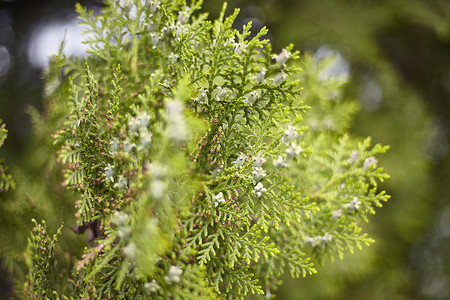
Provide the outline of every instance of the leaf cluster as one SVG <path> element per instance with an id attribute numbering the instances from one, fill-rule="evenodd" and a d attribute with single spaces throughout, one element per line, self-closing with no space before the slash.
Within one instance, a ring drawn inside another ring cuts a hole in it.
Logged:
<path id="1" fill-rule="evenodd" d="M 11 175 L 6 173 L 7 169 L 8 169 L 7 166 L 2 165 L 3 161 L 0 157 L 0 192 L 7 191 L 11 188 L 12 189 L 16 188 L 15 187 L 15 182 L 12 177 Z M 3 124 L 1 118 L 0 121 L 0 147 L 3 146 L 5 140 L 7 136 L 7 130 L 4 123 Z"/>
<path id="2" fill-rule="evenodd" d="M 377 184 L 386 177 L 374 156 L 387 150 L 381 146 L 370 147 L 370 139 L 360 141 L 343 133 L 354 106 L 339 99 L 339 85 L 333 82 L 316 80 L 321 65 L 306 59 L 302 63 L 306 70 L 300 74 L 299 55 L 290 45 L 277 54 L 272 53 L 265 27 L 251 39 L 251 23 L 238 30 L 232 27 L 238 11 L 225 18 L 225 4 L 218 20 L 210 22 L 205 14 L 197 14 L 202 2 L 144 0 L 128 1 L 108 0 L 102 14 L 95 15 L 79 5 L 76 9 L 86 30 L 86 41 L 90 46 L 89 55 L 83 59 L 55 56 L 47 72 L 47 118 L 57 128 L 52 137 L 57 159 L 63 171 L 62 182 L 79 199 L 74 202 L 77 224 L 71 228 L 76 233 L 88 232 L 88 243 L 82 257 L 77 259 L 68 278 L 70 285 L 63 288 L 57 280 L 42 275 L 46 267 L 52 266 L 51 255 L 57 237 L 33 235 L 26 253 L 31 266 L 26 287 L 30 295 L 57 295 L 71 299 L 90 298 L 139 299 L 241 298 L 251 294 L 260 297 L 270 296 L 280 283 L 276 279 L 286 271 L 295 277 L 316 273 L 313 262 L 327 256 L 334 257 L 370 243 L 371 239 L 361 233 L 360 222 L 388 197 L 377 189 Z M 336 127 L 314 127 L 307 111 L 310 106 L 324 111 L 310 115 L 333 118 Z M 326 90 L 335 91 L 335 101 L 329 105 Z M 43 261 L 33 259 L 41 250 L 49 253 Z M 44 250 L 40 249 L 38 239 L 46 240 Z"/>

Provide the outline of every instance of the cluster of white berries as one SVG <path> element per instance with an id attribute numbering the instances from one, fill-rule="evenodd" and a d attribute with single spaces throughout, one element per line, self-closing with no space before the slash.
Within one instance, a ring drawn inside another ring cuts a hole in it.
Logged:
<path id="1" fill-rule="evenodd" d="M 131 227 L 127 224 L 128 222 L 129 217 L 126 213 L 116 211 L 113 215 L 111 222 L 117 226 L 118 232 L 117 231 L 118 236 L 121 241 L 127 241 L 129 238 L 131 234 Z"/>
<path id="2" fill-rule="evenodd" d="M 149 1 L 150 11 L 151 13 L 155 13 L 160 7 L 160 1 L 158 0 L 151 0 Z"/>
<path id="3" fill-rule="evenodd" d="M 350 164 L 354 164 L 358 158 L 359 154 L 359 151 L 357 150 L 353 150 L 348 160 L 346 161 Z"/>
<path id="4" fill-rule="evenodd" d="M 154 278 L 153 280 L 144 284 L 144 288 L 147 293 L 150 294 L 155 293 L 161 288 L 155 280 Z"/>
<path id="5" fill-rule="evenodd" d="M 118 188 L 119 190 L 123 190 L 127 188 L 128 185 L 126 176 L 120 175 L 119 174 L 118 180 L 115 184 L 114 182 L 115 182 L 114 176 L 115 172 L 115 166 L 110 164 L 109 164 L 104 168 L 105 181 L 108 182 L 114 183 L 114 188 Z"/>
<path id="6" fill-rule="evenodd" d="M 121 5 L 124 9 L 124 11 L 122 11 L 126 14 L 130 14 L 129 15 L 130 18 L 135 18 L 136 16 L 136 6 L 133 2 L 132 0 L 121 0 L 119 4 L 120 7 Z"/>
<path id="7" fill-rule="evenodd" d="M 166 191 L 167 187 L 167 183 L 164 179 L 164 178 L 167 174 L 167 167 L 164 165 L 158 162 L 152 162 L 149 166 L 148 170 L 152 177 L 151 184 L 150 182 L 151 190 L 151 195 L 156 199 L 161 199 L 164 195 Z"/>
<path id="8" fill-rule="evenodd" d="M 335 209 L 332 213 L 332 217 L 334 220 L 339 219 L 342 215 L 342 210 L 340 209 L 336 210 Z"/>
<path id="9" fill-rule="evenodd" d="M 287 162 L 283 156 L 279 155 L 277 159 L 274 162 L 274 166 L 279 169 L 288 167 L 289 164 Z"/>
<path id="10" fill-rule="evenodd" d="M 265 68 L 262 68 L 260 72 L 255 76 L 255 81 L 259 84 L 260 84 L 264 81 L 265 77 L 265 75 L 267 71 Z"/>
<path id="11" fill-rule="evenodd" d="M 182 275 L 183 271 L 180 267 L 176 266 L 171 266 L 169 269 L 167 276 L 166 275 L 164 279 L 169 283 L 179 283 L 180 281 L 180 276 Z"/>
<path id="12" fill-rule="evenodd" d="M 375 157 L 371 156 L 367 158 L 366 158 L 363 163 L 363 169 L 366 170 L 370 168 L 376 168 L 378 161 Z M 348 160 L 346 161 L 350 164 L 354 164 L 357 160 L 359 156 L 359 151 L 357 150 L 353 150 Z"/>
<path id="13" fill-rule="evenodd" d="M 168 125 L 168 136 L 173 140 L 178 142 L 182 142 L 186 140 L 188 136 L 188 132 L 186 124 L 183 113 L 184 107 L 183 103 L 179 100 L 173 99 L 167 103 Z"/>
<path id="14" fill-rule="evenodd" d="M 286 49 L 282 49 L 281 53 L 277 55 L 274 55 L 274 59 L 275 59 L 277 64 L 280 66 L 284 65 L 289 58 L 292 54 L 288 51 Z"/>
<path id="15" fill-rule="evenodd" d="M 288 163 L 287 160 L 292 160 L 303 152 L 303 148 L 292 141 L 299 136 L 296 127 L 292 126 L 288 126 L 283 135 L 280 141 L 289 146 L 288 147 L 284 158 L 281 154 L 274 162 L 274 166 L 279 169 L 288 167 Z M 253 194 L 260 198 L 267 190 L 264 186 L 261 180 L 267 176 L 266 170 L 262 167 L 266 160 L 264 156 L 260 153 L 252 158 L 252 173 L 251 173 L 253 185 Z M 247 156 L 243 152 L 239 152 L 239 155 L 234 163 L 237 169 L 241 169 L 247 160 Z M 214 196 L 213 201 L 216 208 L 220 203 L 225 201 L 222 192 L 221 192 Z M 216 176 L 220 173 L 218 172 L 214 172 Z"/>
<path id="16" fill-rule="evenodd" d="M 105 180 L 108 182 L 114 182 L 114 180 L 115 166 L 110 164 L 109 163 L 107 167 L 105 167 Z"/>
<path id="17" fill-rule="evenodd" d="M 126 176 L 120 175 L 118 179 L 118 182 L 114 184 L 114 187 L 120 189 L 118 190 L 123 190 L 127 188 L 128 185 L 127 180 L 125 177 Z"/>
<path id="18" fill-rule="evenodd" d="M 188 18 L 187 13 L 183 11 L 180 11 L 177 18 L 177 22 L 181 24 L 187 23 L 186 22 Z"/>
<path id="19" fill-rule="evenodd" d="M 218 194 L 214 196 L 213 201 L 215 207 L 217 207 L 220 203 L 225 202 L 224 196 L 222 192 L 219 192 Z"/>
<path id="20" fill-rule="evenodd" d="M 139 115 L 130 119 L 128 123 L 128 129 L 133 133 L 137 132 L 141 130 L 146 130 L 150 122 L 151 117 L 146 113 L 148 112 L 144 112 Z"/>
<path id="21" fill-rule="evenodd" d="M 252 172 L 252 180 L 254 185 L 253 192 L 258 198 L 262 196 L 267 190 L 263 184 L 260 180 L 267 176 L 266 171 L 261 166 L 267 161 L 261 154 L 257 154 L 259 155 L 254 156 L 252 160 L 253 171 Z M 238 157 L 235 162 L 236 168 L 241 168 L 245 162 L 247 158 L 244 153 L 240 152 Z M 220 203 L 225 202 L 224 196 L 222 192 L 220 192 L 214 196 L 213 201 L 215 207 L 219 206 Z"/>
<path id="22" fill-rule="evenodd" d="M 292 160 L 303 152 L 303 148 L 295 143 L 296 142 L 292 142 L 290 146 L 286 149 L 286 154 L 288 159 L 291 160 Z"/>
<path id="23" fill-rule="evenodd" d="M 124 225 L 128 222 L 129 216 L 126 214 L 122 212 L 117 211 L 113 214 L 112 219 L 112 223 L 119 227 Z"/>
<path id="24" fill-rule="evenodd" d="M 182 35 L 188 31 L 188 29 L 186 25 L 180 24 L 176 24 L 172 29 L 174 33 L 175 39 L 179 41 L 180 40 Z"/>
<path id="25" fill-rule="evenodd" d="M 274 55 L 274 58 L 276 62 L 280 67 L 284 66 L 286 62 L 292 54 L 288 51 L 286 49 L 282 49 L 281 53 L 277 55 Z M 272 79 L 274 87 L 275 86 L 277 86 L 284 82 L 287 77 L 287 75 L 282 71 L 281 71 Z"/>
<path id="26" fill-rule="evenodd" d="M 110 142 L 110 146 L 111 152 L 112 154 L 116 154 L 119 150 L 120 146 L 120 143 L 118 138 L 113 138 Z"/>
<path id="27" fill-rule="evenodd" d="M 286 150 L 286 157 L 279 155 L 274 161 L 274 166 L 279 169 L 288 167 L 289 166 L 288 162 L 294 159 L 303 152 L 303 148 L 299 145 L 292 141 L 298 137 L 297 129 L 293 126 L 288 126 L 283 135 L 280 141 L 289 146 Z"/>
<path id="28" fill-rule="evenodd" d="M 128 129 L 131 137 L 140 137 L 140 143 L 137 148 L 139 150 L 149 150 L 151 145 L 152 139 L 152 134 L 148 130 L 148 125 L 149 127 L 151 117 L 146 113 L 148 112 L 144 112 L 136 116 L 131 118 L 128 122 Z M 105 180 L 108 182 L 115 182 L 114 176 L 115 172 L 115 166 L 108 164 L 104 170 Z M 122 148 L 124 152 L 129 154 L 132 150 L 136 148 L 136 142 L 135 144 L 129 136 L 123 142 Z M 111 153 L 114 155 L 120 150 L 120 140 L 116 138 L 111 139 L 109 144 Z M 121 189 L 127 188 L 127 179 L 122 175 L 120 175 L 118 181 L 114 185 L 114 187 Z"/>
<path id="29" fill-rule="evenodd" d="M 282 71 L 280 72 L 276 75 L 275 76 L 272 80 L 274 86 L 277 86 L 281 84 L 287 77 L 287 75 Z"/>
<path id="30" fill-rule="evenodd" d="M 362 204 L 360 200 L 358 200 L 358 197 L 354 197 L 349 203 L 345 204 L 344 203 L 344 207 L 350 210 L 355 211 L 360 209 L 361 205 Z"/>
<path id="31" fill-rule="evenodd" d="M 303 152 L 303 148 L 292 141 L 298 137 L 298 135 L 296 127 L 292 126 L 288 126 L 288 127 L 285 131 L 281 139 L 281 142 L 285 143 L 287 145 L 290 143 L 289 147 L 286 150 L 287 160 L 292 160 L 296 157 Z"/>
<path id="32" fill-rule="evenodd" d="M 287 144 L 298 136 L 298 134 L 295 127 L 293 126 L 288 126 L 288 127 L 285 131 L 281 139 L 281 141 L 287 145 L 289 145 Z"/>
<path id="33" fill-rule="evenodd" d="M 246 52 L 248 46 L 244 43 L 234 43 L 234 50 L 235 54 L 240 55 L 245 52 Z"/>
<path id="34" fill-rule="evenodd" d="M 267 191 L 266 187 L 265 189 L 262 183 L 261 182 L 257 182 L 259 183 L 254 187 L 254 191 L 253 191 L 255 195 L 258 195 L 256 196 L 261 197 L 261 195 Z"/>
<path id="35" fill-rule="evenodd" d="M 245 162 L 246 161 L 246 157 L 242 152 L 238 153 L 240 154 L 238 158 L 236 159 L 235 164 L 236 168 L 241 168 Z"/>
<path id="36" fill-rule="evenodd" d="M 214 90 L 211 92 L 216 96 L 212 96 L 210 97 L 215 97 L 216 100 L 220 102 L 221 101 L 225 101 L 230 98 L 234 96 L 233 92 L 230 88 L 226 87 L 219 86 Z M 208 94 L 209 90 L 205 87 L 201 87 L 198 92 L 198 93 L 197 97 L 193 99 L 194 102 L 202 104 L 207 104 L 208 102 Z M 243 101 L 250 104 L 248 105 L 252 105 L 256 100 L 258 96 L 256 91 L 253 91 L 248 98 L 248 100 Z"/>
<path id="37" fill-rule="evenodd" d="M 123 148 L 124 152 L 128 153 L 132 153 L 131 152 L 135 147 L 136 149 L 136 144 L 134 142 L 133 143 L 131 139 L 127 137 L 124 142 L 123 144 Z"/>
<path id="38" fill-rule="evenodd" d="M 234 46 L 234 53 L 240 55 L 247 51 L 248 44 L 242 43 L 236 43 L 231 37 L 224 45 L 231 44 Z M 225 87 L 217 87 L 216 98 L 219 101 L 224 100 L 232 96 L 232 92 L 229 88 Z M 274 58 L 279 66 L 284 66 L 286 62 L 291 55 L 291 53 L 284 48 L 279 55 L 275 55 Z M 253 91 L 242 101 L 247 105 L 252 106 L 258 100 L 260 96 L 257 91 Z M 284 82 L 288 75 L 282 71 L 280 71 L 271 79 L 274 86 L 277 86 Z M 198 96 L 194 100 L 194 101 L 202 104 L 207 103 L 207 96 L 208 90 L 202 87 L 199 91 Z M 258 85 L 264 82 L 267 70 L 265 68 L 261 68 L 260 72 L 255 75 L 254 79 Z M 158 41 L 155 41 L 155 46 Z M 152 44 L 153 42 L 153 36 L 152 38 Z M 214 43 L 217 44 L 216 40 Z"/>
<path id="39" fill-rule="evenodd" d="M 222 171 L 222 169 L 218 168 L 217 168 L 212 171 L 210 171 L 211 174 L 213 178 L 215 178 L 219 176 Z"/>
<path id="40" fill-rule="evenodd" d="M 265 170 L 261 167 L 254 167 L 253 171 L 252 172 L 252 176 L 253 184 L 255 185 L 262 179 L 267 175 Z"/>
<path id="41" fill-rule="evenodd" d="M 194 101 L 199 103 L 202 104 L 208 103 L 208 98 L 207 93 L 208 95 L 208 89 L 207 89 L 203 87 L 199 90 L 199 92 L 198 96 L 194 99 Z"/>
<path id="42" fill-rule="evenodd" d="M 288 51 L 285 49 L 283 49 L 280 54 L 274 56 L 275 61 L 278 66 L 282 67 L 284 66 L 286 62 L 292 54 Z M 282 70 L 278 73 L 271 79 L 274 86 L 278 86 L 282 83 L 284 82 L 287 77 L 287 74 L 285 73 Z M 267 70 L 263 67 L 260 72 L 256 74 L 254 78 L 257 84 L 260 84 L 264 82 L 265 77 Z M 236 48 L 235 51 L 236 53 Z"/>
<path id="43" fill-rule="evenodd" d="M 216 97 L 217 101 L 220 101 L 228 99 L 232 94 L 232 90 L 226 87 L 221 87 L 220 85 L 217 89 Z"/>
<path id="44" fill-rule="evenodd" d="M 131 242 L 124 247 L 122 251 L 130 260 L 134 260 L 136 253 L 137 248 L 135 243 L 133 242 Z"/>
<path id="45" fill-rule="evenodd" d="M 363 164 L 363 169 L 366 170 L 369 168 L 374 167 L 376 167 L 376 165 L 378 162 L 378 161 L 375 157 L 371 156 L 371 157 L 366 158 Z"/>
<path id="46" fill-rule="evenodd" d="M 179 11 L 176 24 L 168 24 L 162 28 L 160 32 L 151 32 L 156 29 L 152 20 L 147 20 L 147 30 L 151 31 L 150 36 L 153 49 L 156 49 L 161 39 L 162 39 L 172 33 L 175 38 L 175 40 L 180 41 L 183 34 L 187 32 L 189 28 L 185 24 L 189 18 L 188 13 L 184 11 Z M 160 8 L 160 0 L 152 0 L 149 4 L 151 14 L 155 14 Z"/>
<path id="47" fill-rule="evenodd" d="M 152 133 L 147 130 L 141 130 L 140 133 L 140 142 L 139 149 L 143 149 L 147 150 L 150 149 L 151 144 L 152 140 Z"/>
<path id="48" fill-rule="evenodd" d="M 327 244 L 332 241 L 332 237 L 329 233 L 325 233 L 323 236 L 319 235 L 314 237 L 309 237 L 309 236 L 305 239 L 305 243 L 307 243 L 311 244 L 312 247 L 320 246 L 324 247 Z"/>
<path id="49" fill-rule="evenodd" d="M 251 106 L 259 99 L 259 95 L 257 91 L 252 91 L 244 100 L 244 104 Z"/>
<path id="50" fill-rule="evenodd" d="M 158 36 L 158 33 L 152 32 L 151 34 L 150 32 L 150 36 L 153 50 L 154 48 L 155 50 L 161 38 L 159 34 Z"/>
<path id="51" fill-rule="evenodd" d="M 252 160 L 253 164 L 252 179 L 255 186 L 253 192 L 253 193 L 259 197 L 261 197 L 263 193 L 265 193 L 267 190 L 260 181 L 262 179 L 267 175 L 265 170 L 261 166 L 266 162 L 266 160 L 261 154 L 257 154 L 259 155 L 254 156 Z"/>
<path id="52" fill-rule="evenodd" d="M 253 157 L 252 162 L 253 160 L 253 167 L 261 167 L 266 161 L 266 159 L 262 156 L 261 155 L 261 154 L 256 155 L 258 156 Z"/>

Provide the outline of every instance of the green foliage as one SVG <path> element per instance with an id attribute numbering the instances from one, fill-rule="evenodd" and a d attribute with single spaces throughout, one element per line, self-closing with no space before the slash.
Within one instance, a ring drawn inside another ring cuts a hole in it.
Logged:
<path id="1" fill-rule="evenodd" d="M 302 63 L 303 69 L 301 80 L 309 88 L 304 92 L 303 100 L 312 107 L 304 119 L 310 129 L 305 135 L 305 142 L 309 145 L 311 152 L 309 159 L 304 161 L 299 167 L 307 176 L 302 177 L 298 187 L 310 191 L 311 196 L 319 210 L 309 222 L 302 222 L 302 231 L 308 234 L 311 244 L 318 243 L 317 238 L 310 238 L 315 236 L 323 239 L 325 233 L 331 235 L 335 243 L 331 248 L 314 247 L 315 254 L 319 259 L 325 251 L 332 259 L 336 254 L 341 260 L 346 251 L 353 253 L 355 247 L 360 249 L 363 245 L 367 245 L 373 241 L 365 234 L 361 234 L 360 220 L 368 221 L 367 215 L 375 213 L 374 206 L 381 207 L 383 202 L 390 197 L 383 192 L 377 192 L 377 182 L 389 178 L 377 165 L 378 161 L 375 156 L 386 151 L 389 147 L 378 145 L 371 147 L 370 137 L 361 141 L 345 133 L 350 119 L 356 108 L 354 101 L 343 99 L 342 92 L 343 82 L 338 78 L 332 76 L 326 80 L 321 79 L 332 68 L 335 61 L 333 56 L 316 61 L 307 56 Z"/>
<path id="2" fill-rule="evenodd" d="M 29 269 L 29 272 L 27 276 L 27 281 L 24 288 L 25 292 L 29 298 L 37 297 L 40 299 L 47 299 L 58 295 L 56 291 L 53 290 L 54 283 L 57 282 L 58 273 L 55 267 L 55 255 L 54 250 L 58 237 L 61 233 L 62 225 L 53 236 L 52 238 L 48 235 L 47 228 L 44 220 L 40 225 L 33 218 L 35 225 L 33 232 L 28 240 L 27 253 L 27 265 Z"/>
<path id="3" fill-rule="evenodd" d="M 2 165 L 1 163 L 3 162 L 1 158 L 0 159 L 0 192 L 7 191 L 11 188 L 14 189 L 15 187 L 15 183 L 11 175 L 6 173 L 7 169 L 7 167 Z M 0 147 L 3 146 L 5 140 L 7 136 L 7 131 L 4 124 L 0 118 Z"/>
<path id="4" fill-rule="evenodd" d="M 101 14 L 95 16 L 77 4 L 76 10 L 85 26 L 90 55 L 82 60 L 56 56 L 47 70 L 47 118 L 56 129 L 52 142 L 63 171 L 63 184 L 79 198 L 75 203 L 77 225 L 71 228 L 76 233 L 88 232 L 88 243 L 82 257 L 73 263 L 72 272 L 64 280 L 58 279 L 52 254 L 57 239 L 47 237 L 45 225 L 39 225 L 27 248 L 29 267 L 27 290 L 30 296 L 54 295 L 71 299 L 92 298 L 141 299 L 242 298 L 249 294 L 268 298 L 280 283 L 276 278 L 286 272 L 296 277 L 315 273 L 314 262 L 326 257 L 337 257 L 373 242 L 361 230 L 360 223 L 389 197 L 377 190 L 377 183 L 388 177 L 377 165 L 376 155 L 385 151 L 386 147 L 370 145 L 370 139 L 360 140 L 344 133 L 355 106 L 339 100 L 341 85 L 331 80 L 319 80 L 318 72 L 325 70 L 326 62 L 314 62 L 308 57 L 302 62 L 305 72 L 299 74 L 298 53 L 290 46 L 273 55 L 269 42 L 263 38 L 268 31 L 264 28 L 251 39 L 251 24 L 246 25 L 239 31 L 232 27 L 238 11 L 225 19 L 225 5 L 218 20 L 208 22 L 206 15 L 196 13 L 201 3 L 195 0 L 189 6 L 183 1 L 119 1 L 109 0 Z M 322 116 L 324 126 L 316 126 Z"/>

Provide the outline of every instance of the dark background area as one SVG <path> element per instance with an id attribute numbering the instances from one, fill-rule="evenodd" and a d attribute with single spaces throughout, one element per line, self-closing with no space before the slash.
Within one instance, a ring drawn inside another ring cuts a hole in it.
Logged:
<path id="1" fill-rule="evenodd" d="M 356 117 L 352 130 L 354 134 L 373 137 L 375 142 L 391 145 L 391 149 L 380 162 L 392 176 L 383 186 L 393 198 L 373 217 L 367 229 L 378 242 L 364 251 L 334 264 L 326 263 L 318 275 L 305 279 L 288 280 L 280 292 L 279 299 L 450 299 L 450 159 L 448 154 L 450 133 L 450 5 L 448 1 L 434 0 L 387 1 L 325 0 L 263 0 L 259 1 L 229 0 L 227 14 L 237 7 L 242 9 L 235 28 L 251 20 L 256 28 L 267 25 L 275 53 L 289 43 L 294 43 L 296 49 L 312 53 L 325 46 L 340 54 L 350 66 L 350 80 L 345 89 L 346 97 L 360 100 L 361 110 Z M 75 19 L 74 1 L 62 0 L 0 0 L 0 117 L 7 126 L 9 136 L 0 154 L 9 164 L 26 168 L 22 163 L 27 152 L 32 132 L 25 109 L 28 104 L 40 109 L 43 91 L 42 66 L 33 59 L 32 39 L 41 46 L 46 41 L 37 33 L 48 24 L 63 24 Z M 11 291 L 11 275 L 2 269 L 0 293 L 7 297 Z M 205 1 L 202 11 L 209 11 L 211 20 L 217 17 L 221 7 L 220 1 Z M 101 1 L 78 1 L 94 11 L 101 7 Z M 74 38 L 69 30 L 66 39 Z"/>
<path id="2" fill-rule="evenodd" d="M 9 64 L 8 71 L 0 77 L 0 116 L 9 127 L 8 149 L 13 149 L 14 158 L 25 150 L 30 132 L 29 120 L 25 110 L 26 105 L 32 105 L 40 109 L 43 87 L 42 68 L 35 65 L 30 61 L 28 53 L 31 39 L 37 35 L 37 29 L 54 22 L 67 22 L 76 17 L 74 10 L 74 4 L 78 1 L 32 0 L 13 1 L 0 1 L 0 46 L 7 47 L 9 58 Z M 93 9 L 101 7 L 101 1 L 79 1 L 84 5 Z M 2 61 L 7 59 L 3 57 Z"/>

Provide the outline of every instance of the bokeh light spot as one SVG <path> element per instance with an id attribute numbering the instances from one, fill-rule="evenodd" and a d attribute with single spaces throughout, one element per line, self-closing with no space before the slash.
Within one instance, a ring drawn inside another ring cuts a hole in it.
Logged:
<path id="1" fill-rule="evenodd" d="M 55 22 L 45 23 L 37 26 L 37 29 L 33 31 L 27 52 L 30 63 L 37 68 L 43 68 L 48 64 L 50 56 L 58 53 L 62 42 L 64 41 L 64 54 L 69 55 L 77 55 L 81 56 L 85 54 L 88 46 L 82 43 L 82 36 L 83 28 L 78 23 L 77 19 L 74 18 L 65 22 Z"/>
<path id="2" fill-rule="evenodd" d="M 316 52 L 314 58 L 316 62 L 324 59 L 328 60 L 326 67 L 322 69 L 318 75 L 319 79 L 324 81 L 329 80 L 335 80 L 341 84 L 345 83 L 349 78 L 350 71 L 350 67 L 348 63 L 338 51 L 332 49 L 327 46 L 321 46 Z"/>
<path id="3" fill-rule="evenodd" d="M 10 67 L 11 62 L 11 58 L 8 49 L 4 46 L 0 46 L 0 77 L 3 77 L 8 71 Z"/>

